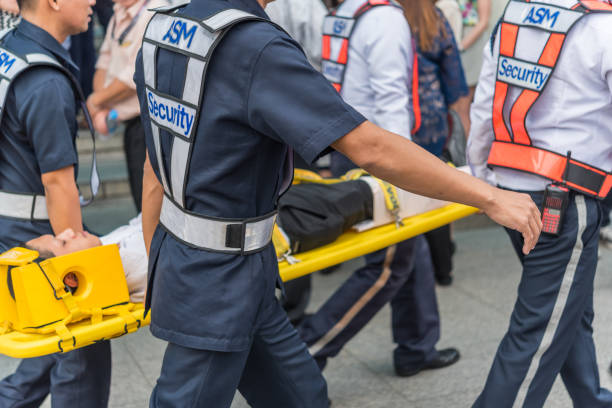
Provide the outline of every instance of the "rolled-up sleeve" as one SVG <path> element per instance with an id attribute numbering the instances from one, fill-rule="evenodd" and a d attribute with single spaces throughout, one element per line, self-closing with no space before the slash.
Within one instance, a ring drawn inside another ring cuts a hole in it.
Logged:
<path id="1" fill-rule="evenodd" d="M 299 155 L 309 162 L 316 160 L 331 144 L 351 131 L 365 121 L 364 117 L 344 102 L 337 92 L 326 79 L 311 66 L 297 44 L 288 38 L 278 37 L 269 42 L 261 52 L 252 73 L 248 97 L 247 118 L 251 126 L 258 131 L 293 147 Z"/>

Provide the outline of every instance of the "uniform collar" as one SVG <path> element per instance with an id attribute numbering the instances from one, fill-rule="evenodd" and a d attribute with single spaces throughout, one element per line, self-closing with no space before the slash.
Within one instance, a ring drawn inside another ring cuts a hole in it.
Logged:
<path id="1" fill-rule="evenodd" d="M 123 20 L 127 15 L 131 20 L 137 15 L 140 10 L 142 6 L 147 0 L 139 0 L 128 8 L 122 7 L 119 3 L 115 3 L 113 10 L 116 15 L 118 20 Z"/>
<path id="2" fill-rule="evenodd" d="M 263 9 L 256 0 L 228 0 L 231 4 L 243 10 L 251 13 L 257 16 L 262 18 L 269 19 L 269 18 Z"/>
<path id="3" fill-rule="evenodd" d="M 46 31 L 24 19 L 22 19 L 16 29 L 16 32 L 28 38 L 41 46 L 55 57 L 56 57 L 61 64 L 75 73 L 79 73 L 79 69 L 77 66 L 72 60 L 68 51 L 53 37 Z"/>

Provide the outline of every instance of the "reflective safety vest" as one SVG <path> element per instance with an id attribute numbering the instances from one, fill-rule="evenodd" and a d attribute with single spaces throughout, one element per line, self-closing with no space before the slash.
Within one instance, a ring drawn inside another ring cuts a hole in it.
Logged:
<path id="1" fill-rule="evenodd" d="M 543 92 L 552 76 L 567 35 L 577 21 L 588 14 L 606 12 L 612 12 L 612 6 L 595 0 L 583 0 L 566 7 L 555 4 L 513 0 L 507 5 L 500 27 L 500 46 L 493 104 L 493 124 L 495 139 L 491 148 L 488 160 L 489 165 L 517 170 L 541 176 L 556 182 L 565 181 L 568 187 L 584 194 L 602 199 L 606 197 L 612 186 L 612 177 L 609 172 L 559 153 L 533 146 L 525 123 L 527 114 Z M 514 58 L 518 35 L 525 28 L 537 29 L 548 33 L 548 39 L 543 49 L 537 58 L 532 60 Z M 508 101 L 509 87 L 515 87 L 522 90 L 509 111 L 509 122 L 504 117 L 504 109 Z"/>
<path id="2" fill-rule="evenodd" d="M 366 13 L 375 7 L 384 6 L 401 7 L 391 0 L 368 0 L 359 7 L 350 17 L 344 16 L 342 12 L 346 2 L 341 5 L 324 19 L 322 51 L 322 73 L 332 84 L 337 91 L 341 92 L 349 59 L 349 43 L 360 18 Z M 412 107 L 415 118 L 415 123 L 412 130 L 412 135 L 417 132 L 421 123 L 421 119 L 418 86 L 418 57 L 414 40 L 412 44 L 413 57 L 412 76 Z"/>
<path id="3" fill-rule="evenodd" d="M 261 250 L 270 242 L 277 211 L 260 217 L 242 220 L 217 218 L 191 212 L 185 208 L 185 189 L 192 151 L 198 127 L 204 91 L 206 71 L 215 50 L 225 34 L 238 23 L 245 21 L 262 21 L 277 26 L 269 21 L 238 9 L 227 9 L 201 20 L 175 14 L 184 4 L 174 6 L 158 8 L 149 23 L 143 40 L 142 53 L 148 110 L 155 151 L 152 156 L 156 157 L 164 193 L 160 218 L 160 223 L 168 233 L 189 246 L 209 251 L 243 255 Z M 156 60 L 159 48 L 188 57 L 184 89 L 181 98 L 176 98 L 157 90 Z M 165 168 L 163 159 L 165 155 L 160 140 L 160 130 L 170 133 L 172 140 L 169 169 Z M 281 193 L 290 186 L 292 177 L 292 150 L 289 148 Z"/>
<path id="4" fill-rule="evenodd" d="M 58 70 L 68 78 L 72 86 L 86 118 L 91 134 L 93 146 L 93 159 L 90 177 L 91 199 L 85 201 L 81 195 L 81 205 L 84 206 L 90 203 L 97 194 L 100 182 L 97 167 L 94 131 L 90 115 L 86 106 L 84 95 L 76 78 L 52 56 L 40 53 L 35 53 L 24 55 L 19 55 L 5 48 L 0 45 L 0 124 L 4 115 L 6 100 L 12 85 L 19 76 L 31 68 L 45 66 Z M 8 217 L 23 220 L 45 220 L 49 219 L 44 195 L 11 192 L 0 190 L 0 216 Z M 0 44 L 3 38 L 12 30 L 0 31 Z"/>

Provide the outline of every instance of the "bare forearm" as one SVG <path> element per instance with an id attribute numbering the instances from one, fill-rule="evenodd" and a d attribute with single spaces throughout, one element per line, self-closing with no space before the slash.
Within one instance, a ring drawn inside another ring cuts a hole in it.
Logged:
<path id="1" fill-rule="evenodd" d="M 478 21 L 469 35 L 464 38 L 462 42 L 462 50 L 465 50 L 473 45 L 478 39 L 486 30 L 488 26 L 491 15 L 491 0 L 482 0 L 478 2 Z"/>
<path id="2" fill-rule="evenodd" d="M 474 27 L 474 28 L 461 42 L 461 49 L 466 50 L 472 46 L 484 32 L 489 24 L 486 22 L 479 21 Z"/>
<path id="3" fill-rule="evenodd" d="M 414 143 L 408 142 L 400 136 L 386 131 L 367 122 L 362 125 L 364 131 L 372 134 L 372 138 L 376 141 L 374 145 L 369 145 L 366 153 L 362 146 L 364 153 L 358 157 L 355 163 L 377 177 L 384 179 L 403 189 L 434 198 L 461 203 L 478 207 L 484 207 L 492 198 L 491 187 L 487 184 L 447 165 Z"/>
<path id="4" fill-rule="evenodd" d="M 110 85 L 94 92 L 89 99 L 89 105 L 95 106 L 99 109 L 112 109 L 115 104 L 133 96 L 136 95 L 136 90 L 130 87 L 126 84 L 118 80 L 114 80 Z"/>
<path id="5" fill-rule="evenodd" d="M 107 71 L 103 69 L 99 69 L 95 71 L 95 72 L 93 80 L 93 90 L 94 92 L 98 92 L 104 88 L 104 83 Z"/>
<path id="6" fill-rule="evenodd" d="M 71 166 L 64 170 L 60 170 L 55 174 L 50 176 L 48 173 L 43 175 L 43 182 L 45 193 L 47 209 L 51 225 L 55 235 L 69 228 L 75 231 L 82 231 L 83 229 L 78 190 L 74 178 L 73 167 Z"/>
<path id="7" fill-rule="evenodd" d="M 471 100 L 469 95 L 461 98 L 449 107 L 456 111 L 459 117 L 464 128 L 465 134 L 466 140 L 469 134 L 471 125 L 469 116 L 470 106 Z"/>
<path id="8" fill-rule="evenodd" d="M 365 122 L 333 144 L 334 148 L 348 156 L 352 161 L 372 174 L 408 191 L 434 198 L 466 204 L 480 208 L 495 221 L 504 226 L 520 231 L 525 239 L 523 250 L 526 254 L 535 246 L 541 229 L 540 213 L 529 196 L 495 188 L 484 182 L 450 167 L 412 142 L 398 135 L 384 130 L 369 122 Z"/>
<path id="9" fill-rule="evenodd" d="M 147 155 L 144 166 L 142 201 L 142 211 L 143 233 L 147 255 L 149 252 L 152 239 L 156 228 L 158 224 L 163 196 L 163 189 L 156 177 L 151 166 Z"/>

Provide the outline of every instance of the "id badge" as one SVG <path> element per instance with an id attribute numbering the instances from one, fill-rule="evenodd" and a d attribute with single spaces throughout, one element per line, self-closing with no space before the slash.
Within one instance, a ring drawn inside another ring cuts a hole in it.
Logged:
<path id="1" fill-rule="evenodd" d="M 569 188 L 556 184 L 548 184 L 546 188 L 543 201 L 542 210 L 542 222 L 543 224 L 542 233 L 558 236 L 560 234 L 563 223 L 568 202 L 569 202 Z"/>

